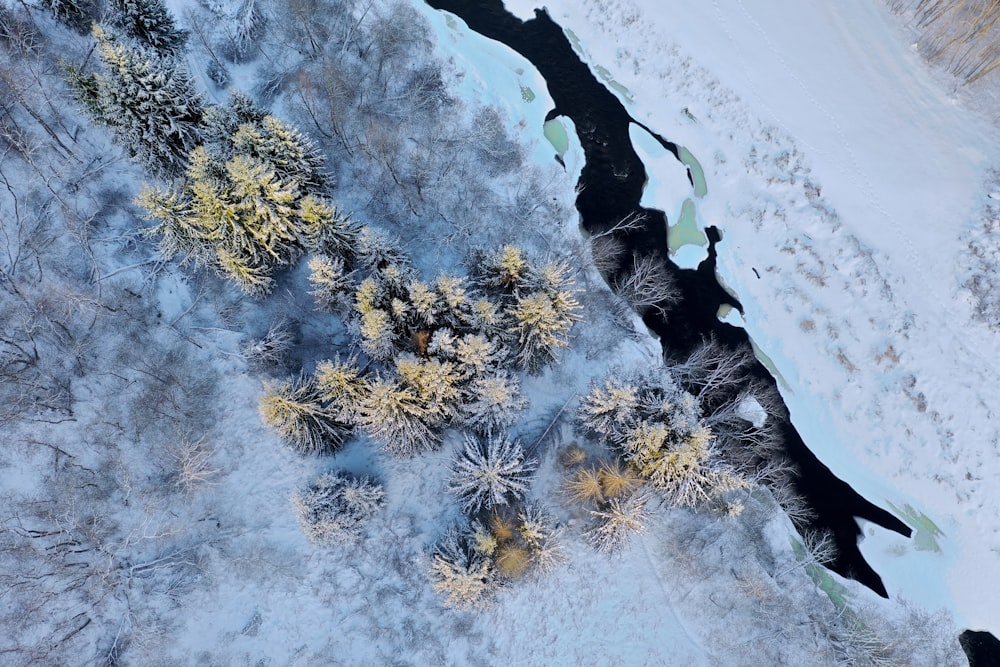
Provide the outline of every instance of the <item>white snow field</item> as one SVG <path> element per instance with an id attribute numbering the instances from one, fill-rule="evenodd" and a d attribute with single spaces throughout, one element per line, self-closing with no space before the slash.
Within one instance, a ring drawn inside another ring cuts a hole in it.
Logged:
<path id="1" fill-rule="evenodd" d="M 948 605 L 962 627 L 1000 632 L 1000 501 L 996 379 L 1000 371 L 1000 336 L 976 320 L 962 267 L 968 266 L 968 236 L 977 225 L 988 195 L 987 170 L 1000 162 L 997 126 L 963 107 L 947 77 L 930 69 L 910 45 L 912 37 L 881 1 L 838 3 L 810 0 L 684 2 L 668 0 L 547 0 L 551 17 L 576 35 L 592 68 L 602 66 L 631 93 L 626 104 L 633 117 L 689 149 L 705 168 L 709 194 L 699 204 L 699 223 L 721 227 L 719 274 L 745 307 L 745 328 L 783 377 L 782 391 L 805 442 L 841 479 L 915 528 L 913 541 L 870 525 L 861 548 L 891 591 L 932 607 Z M 507 5 L 521 17 L 531 16 L 532 2 L 508 0 Z"/>

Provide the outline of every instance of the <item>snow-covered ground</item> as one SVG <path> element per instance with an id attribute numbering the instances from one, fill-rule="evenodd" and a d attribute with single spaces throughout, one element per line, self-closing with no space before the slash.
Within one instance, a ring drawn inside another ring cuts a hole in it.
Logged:
<path id="1" fill-rule="evenodd" d="M 928 67 L 909 44 L 913 38 L 881 2 L 837 3 L 809 0 L 687 2 L 650 0 L 546 0 L 550 15 L 579 39 L 592 66 L 603 66 L 631 94 L 626 105 L 634 117 L 691 150 L 705 168 L 709 195 L 699 204 L 701 221 L 723 229 L 718 271 L 746 308 L 745 325 L 753 340 L 777 365 L 793 420 L 811 449 L 838 475 L 869 499 L 896 514 L 916 530 L 913 541 L 869 525 L 862 548 L 891 591 L 930 606 L 948 605 L 963 626 L 1000 633 L 1000 488 L 993 482 L 998 470 L 998 400 L 993 385 L 1000 369 L 999 336 L 974 318 L 970 295 L 963 289 L 968 236 L 988 194 L 986 170 L 1000 161 L 997 127 L 966 109 L 950 91 L 954 84 Z M 507 0 L 508 8 L 528 18 L 535 3 Z"/>

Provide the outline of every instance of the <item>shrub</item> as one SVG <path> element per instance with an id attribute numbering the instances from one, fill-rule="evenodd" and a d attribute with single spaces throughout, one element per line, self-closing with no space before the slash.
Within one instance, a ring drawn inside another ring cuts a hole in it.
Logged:
<path id="1" fill-rule="evenodd" d="M 631 535 L 645 532 L 649 514 L 646 508 L 647 498 L 643 495 L 637 494 L 631 496 L 610 499 L 605 508 L 590 511 L 591 516 L 598 520 L 597 525 L 586 533 L 585 537 L 600 551 L 611 552 L 620 548 L 627 542 Z"/>
<path id="2" fill-rule="evenodd" d="M 305 534 L 314 543 L 326 546 L 353 542 L 358 540 L 365 525 L 384 503 L 384 492 L 382 486 L 367 478 L 351 478 L 339 472 L 331 472 L 318 477 L 306 488 L 294 494 L 292 498 L 293 506 Z"/>

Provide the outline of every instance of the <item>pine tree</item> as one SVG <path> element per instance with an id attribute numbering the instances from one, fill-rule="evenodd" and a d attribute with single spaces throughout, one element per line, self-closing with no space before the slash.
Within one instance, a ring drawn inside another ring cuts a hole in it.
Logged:
<path id="1" fill-rule="evenodd" d="M 519 366 L 533 372 L 557 360 L 558 350 L 569 345 L 569 332 L 575 322 L 579 319 L 574 301 L 561 294 L 555 298 L 543 292 L 538 292 L 525 296 L 519 297 L 510 312 L 512 322 L 509 331 L 517 337 L 518 347 L 516 358 Z"/>
<path id="2" fill-rule="evenodd" d="M 320 244 L 328 245 L 327 238 L 334 234 L 351 234 L 348 222 L 337 213 L 333 206 L 310 195 L 303 196 L 294 181 L 281 181 L 267 163 L 239 154 L 220 165 L 203 146 L 191 151 L 186 181 L 179 189 L 167 190 L 146 187 L 135 202 L 146 210 L 146 218 L 158 221 L 150 233 L 160 237 L 160 250 L 166 256 L 181 254 L 215 266 L 251 294 L 258 295 L 270 292 L 271 276 L 277 267 L 292 263 L 302 254 Z"/>
<path id="3" fill-rule="evenodd" d="M 95 120 L 111 129 L 116 141 L 147 168 L 158 174 L 175 175 L 181 172 L 187 163 L 187 155 L 200 139 L 202 105 L 191 78 L 176 59 L 162 57 L 150 48 L 127 43 L 95 24 L 93 33 L 96 40 L 100 71 L 87 76 L 76 70 L 70 70 L 69 79 L 82 106 Z"/>
<path id="4" fill-rule="evenodd" d="M 369 389 L 354 358 L 343 361 L 338 357 L 333 360 L 322 361 L 317 366 L 315 377 L 316 385 L 322 399 L 327 403 L 329 412 L 339 421 L 348 424 L 356 422 L 359 405 Z"/>
<path id="5" fill-rule="evenodd" d="M 486 435 L 493 434 L 510 427 L 517 420 L 519 413 L 526 407 L 527 401 L 520 394 L 518 380 L 509 374 L 497 374 L 476 377 L 464 388 L 460 416 L 461 422 L 475 432 Z"/>
<path id="6" fill-rule="evenodd" d="M 428 423 L 428 410 L 412 389 L 403 386 L 399 383 L 382 379 L 376 379 L 368 385 L 367 390 L 358 404 L 357 424 L 371 437 L 390 453 L 398 455 L 412 455 L 433 449 L 439 444 L 440 436 Z"/>
<path id="7" fill-rule="evenodd" d="M 332 257 L 325 255 L 316 255 L 308 261 L 309 274 L 308 279 L 313 288 L 310 292 L 319 308 L 329 312 L 347 312 L 350 301 L 349 296 L 352 291 L 350 275 L 345 272 L 344 261 L 339 257 Z"/>
<path id="8" fill-rule="evenodd" d="M 642 495 L 633 495 L 628 497 L 611 499 L 605 508 L 590 511 L 591 516 L 598 520 L 598 524 L 586 533 L 585 537 L 599 550 L 605 552 L 612 552 L 622 547 L 628 540 L 632 534 L 640 534 L 645 532 L 649 514 L 646 508 L 647 498 Z"/>
<path id="9" fill-rule="evenodd" d="M 40 4 L 49 10 L 57 20 L 81 34 L 86 34 L 89 30 L 94 18 L 96 8 L 91 0 L 40 0 Z"/>
<path id="10" fill-rule="evenodd" d="M 294 494 L 292 498 L 293 506 L 303 531 L 312 542 L 325 546 L 355 542 L 360 538 L 363 528 L 373 515 L 384 505 L 385 495 L 382 486 L 367 478 L 353 478 L 338 472 L 331 472 L 320 476 L 306 488 Z"/>
<path id="11" fill-rule="evenodd" d="M 411 389 L 425 410 L 425 421 L 434 426 L 442 425 L 455 416 L 460 396 L 460 377 L 455 363 L 433 359 L 421 360 L 409 354 L 396 358 L 396 373 L 402 385 Z"/>
<path id="12" fill-rule="evenodd" d="M 481 440 L 466 435 L 464 447 L 459 453 L 452 466 L 453 477 L 448 489 L 461 498 L 464 510 L 471 514 L 484 509 L 491 509 L 523 497 L 527 490 L 528 479 L 537 466 L 536 461 L 527 457 L 522 446 L 515 440 L 502 436 L 496 436 Z"/>
<path id="13" fill-rule="evenodd" d="M 141 44 L 154 50 L 163 56 L 176 56 L 184 47 L 187 37 L 186 33 L 178 28 L 161 0 L 110 0 L 107 22 Z"/>
<path id="14" fill-rule="evenodd" d="M 259 400 L 259 412 L 265 424 L 271 428 L 292 448 L 302 453 L 317 454 L 337 449 L 350 431 L 350 426 L 337 420 L 324 405 L 323 395 L 313 378 L 301 376 L 295 380 L 281 383 L 266 383 L 263 394 Z"/>
<path id="15" fill-rule="evenodd" d="M 452 528 L 445 534 L 432 555 L 431 570 L 434 589 L 446 596 L 445 604 L 450 607 L 467 608 L 483 607 L 489 602 L 499 584 L 497 579 L 495 566 L 491 558 L 474 547 L 469 531 Z"/>

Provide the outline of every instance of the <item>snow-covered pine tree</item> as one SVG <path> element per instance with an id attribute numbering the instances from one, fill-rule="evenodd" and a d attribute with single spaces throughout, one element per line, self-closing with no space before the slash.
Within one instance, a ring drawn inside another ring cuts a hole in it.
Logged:
<path id="1" fill-rule="evenodd" d="M 384 505 L 385 495 L 381 485 L 367 478 L 354 478 L 342 473 L 334 471 L 322 475 L 311 482 L 308 487 L 297 492 L 292 497 L 293 507 L 305 534 L 314 543 L 325 546 L 355 542 L 360 539 L 363 528 L 374 514 Z"/>
<path id="2" fill-rule="evenodd" d="M 500 373 L 475 377 L 462 389 L 463 394 L 459 417 L 462 424 L 479 434 L 488 435 L 497 433 L 511 426 L 517 419 L 519 414 L 527 405 L 526 399 L 521 395 L 518 380 L 510 374 Z"/>
<path id="3" fill-rule="evenodd" d="M 107 23 L 138 42 L 164 56 L 173 56 L 179 54 L 185 44 L 187 37 L 186 32 L 179 29 L 165 6 L 161 0 L 110 0 L 106 19 Z"/>
<path id="4" fill-rule="evenodd" d="M 431 561 L 431 572 L 434 590 L 446 596 L 445 603 L 449 607 L 472 608 L 486 606 L 499 585 L 495 565 L 489 555 L 475 548 L 469 531 L 453 528 L 448 530 L 435 548 Z"/>
<path id="5" fill-rule="evenodd" d="M 89 31 L 96 14 L 96 8 L 92 0 L 40 0 L 40 4 L 51 12 L 55 19 L 81 34 L 85 34 Z"/>
<path id="6" fill-rule="evenodd" d="M 323 394 L 313 378 L 303 375 L 291 381 L 276 383 L 271 382 L 265 383 L 263 395 L 259 399 L 259 411 L 264 423 L 275 431 L 292 449 L 307 454 L 318 454 L 337 449 L 350 432 L 350 426 L 338 420 L 324 405 Z"/>
<path id="7" fill-rule="evenodd" d="M 270 290 L 272 273 L 279 266 L 289 264 L 332 234 L 337 234 L 347 224 L 333 206 L 310 195 L 303 196 L 294 181 L 281 181 L 267 163 L 245 155 L 236 155 L 220 166 L 203 146 L 192 150 L 186 179 L 180 189 L 168 190 L 146 187 L 135 202 L 146 210 L 146 218 L 158 221 L 149 233 L 161 237 L 160 249 L 167 257 L 180 252 L 215 266 L 253 295 L 265 294 Z"/>
<path id="8" fill-rule="evenodd" d="M 436 427 L 445 425 L 456 415 L 461 394 L 459 384 L 462 378 L 455 363 L 436 359 L 419 359 L 412 355 L 403 355 L 396 358 L 396 372 L 401 385 L 411 389 L 424 408 L 425 412 L 425 421 L 430 425 Z"/>
<path id="9" fill-rule="evenodd" d="M 440 441 L 440 434 L 428 424 L 428 410 L 412 389 L 394 381 L 377 378 L 368 384 L 367 390 L 358 403 L 357 425 L 391 454 L 404 456 L 425 452 L 437 447 Z"/>
<path id="10" fill-rule="evenodd" d="M 322 361 L 316 367 L 315 380 L 322 399 L 326 402 L 328 411 L 335 416 L 337 420 L 343 423 L 353 424 L 356 420 L 359 406 L 368 389 L 368 385 L 362 376 L 354 358 L 343 361 L 338 356 L 333 360 Z"/>
<path id="11" fill-rule="evenodd" d="M 570 329 L 579 318 L 574 300 L 567 300 L 565 294 L 557 294 L 555 298 L 544 292 L 537 292 L 524 296 L 519 296 L 513 308 L 508 311 L 511 318 L 509 328 L 509 332 L 516 337 L 518 347 L 515 358 L 519 366 L 531 372 L 536 372 L 558 359 L 558 351 L 569 345 Z"/>
<path id="12" fill-rule="evenodd" d="M 644 533 L 650 515 L 646 508 L 647 498 L 639 493 L 627 497 L 611 499 L 603 508 L 590 511 L 591 516 L 599 522 L 584 535 L 598 550 L 605 552 L 614 552 L 623 546 L 632 535 Z"/>
<path id="13" fill-rule="evenodd" d="M 746 483 L 721 457 L 714 444 L 714 436 L 702 419 L 698 403 L 694 396 L 680 388 L 665 368 L 623 379 L 613 372 L 606 378 L 602 386 L 596 384 L 580 405 L 580 416 L 585 426 L 606 438 L 619 452 L 636 473 L 651 484 L 671 505 L 695 507 L 704 504 L 722 493 L 743 487 Z"/>
<path id="14" fill-rule="evenodd" d="M 129 44 L 111 32 L 95 24 L 93 33 L 96 40 L 99 71 L 87 76 L 78 70 L 68 69 L 69 79 L 83 108 L 99 123 L 111 128 L 116 142 L 153 173 L 169 176 L 179 174 L 187 164 L 187 155 L 200 140 L 202 104 L 191 77 L 176 59 L 161 56 L 150 48 L 135 44 Z"/>
<path id="15" fill-rule="evenodd" d="M 241 62 L 251 59 L 250 56 L 264 32 L 266 27 L 266 18 L 259 5 L 258 0 L 243 0 L 236 12 L 235 19 L 235 27 L 231 36 L 231 56 L 234 61 Z"/>
<path id="16" fill-rule="evenodd" d="M 452 465 L 452 478 L 448 490 L 461 498 L 464 511 L 470 514 L 504 505 L 524 497 L 528 487 L 528 479 L 537 467 L 537 462 L 527 457 L 520 443 L 505 436 L 492 436 L 483 440 L 466 435 L 464 445 Z"/>
<path id="17" fill-rule="evenodd" d="M 343 258 L 320 254 L 309 259 L 308 266 L 310 272 L 308 279 L 313 288 L 310 292 L 319 308 L 326 311 L 346 313 L 349 309 L 350 297 L 353 287 L 350 274 L 346 273 Z"/>

